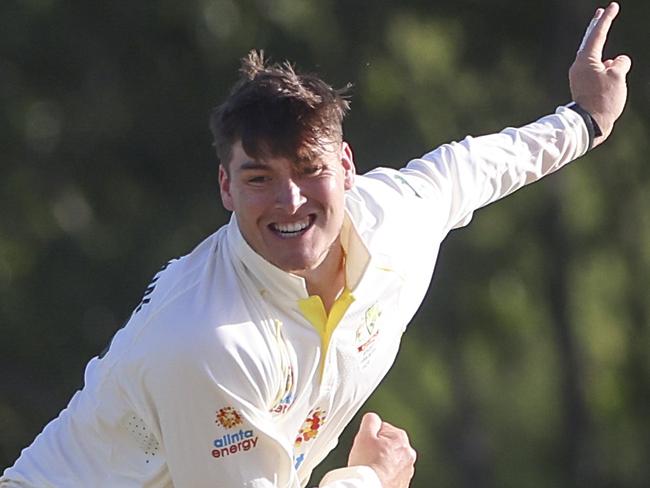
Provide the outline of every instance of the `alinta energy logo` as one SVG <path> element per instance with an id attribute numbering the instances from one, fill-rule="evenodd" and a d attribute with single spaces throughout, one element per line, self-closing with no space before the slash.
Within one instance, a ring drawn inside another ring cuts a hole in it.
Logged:
<path id="1" fill-rule="evenodd" d="M 214 448 L 211 452 L 212 456 L 218 459 L 248 451 L 256 447 L 258 439 L 253 430 L 240 428 L 238 431 L 227 433 L 221 437 L 214 440 L 213 443 Z M 225 407 L 217 411 L 215 423 L 228 430 L 232 430 L 243 424 L 242 416 L 238 411 L 231 407 Z"/>

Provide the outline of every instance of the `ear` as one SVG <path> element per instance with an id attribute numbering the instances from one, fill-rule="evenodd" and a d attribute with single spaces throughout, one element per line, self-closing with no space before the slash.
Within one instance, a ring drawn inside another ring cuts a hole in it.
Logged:
<path id="1" fill-rule="evenodd" d="M 342 165 L 344 169 L 344 187 L 346 191 L 352 188 L 354 184 L 354 178 L 356 173 L 356 169 L 354 163 L 352 150 L 349 144 L 345 141 L 343 141 L 341 151 L 341 159 Z"/>
<path id="2" fill-rule="evenodd" d="M 223 205 L 228 211 L 234 211 L 233 199 L 230 190 L 230 180 L 226 170 L 222 164 L 219 167 L 219 184 L 221 197 Z"/>

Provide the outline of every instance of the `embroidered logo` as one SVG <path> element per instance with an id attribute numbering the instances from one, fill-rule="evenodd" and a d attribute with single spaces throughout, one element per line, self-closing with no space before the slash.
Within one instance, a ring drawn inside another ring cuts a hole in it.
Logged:
<path id="1" fill-rule="evenodd" d="M 212 456 L 217 459 L 244 452 L 256 447 L 258 439 L 253 429 L 247 429 L 241 428 L 235 432 L 229 432 L 213 441 Z M 216 412 L 216 423 L 228 431 L 243 424 L 243 420 L 241 414 L 232 407 L 225 407 Z"/>
<path id="2" fill-rule="evenodd" d="M 299 454 L 301 455 L 295 457 L 294 460 L 294 466 L 296 470 L 300 467 L 303 462 L 305 458 L 305 454 L 303 453 Z"/>
<path id="3" fill-rule="evenodd" d="M 304 422 L 295 441 L 295 447 L 299 447 L 304 442 L 308 442 L 317 436 L 319 431 L 326 419 L 326 413 L 320 408 L 315 408 L 310 413 L 306 420 Z"/>
<path id="4" fill-rule="evenodd" d="M 409 188 L 417 198 L 422 198 L 422 197 L 418 192 L 415 187 L 400 174 L 398 174 L 394 176 L 395 180 L 396 180 L 404 186 Z"/>
<path id="5" fill-rule="evenodd" d="M 362 322 L 356 330 L 356 343 L 359 351 L 361 351 L 365 348 L 364 344 L 368 342 L 370 338 L 377 334 L 376 327 L 377 321 L 381 315 L 381 312 L 377 303 L 366 310 L 364 318 Z"/>
<path id="6" fill-rule="evenodd" d="M 293 387 L 294 380 L 293 375 L 293 368 L 289 365 L 286 376 L 284 388 L 280 398 L 276 400 L 275 404 L 270 411 L 275 414 L 282 414 L 286 412 L 293 402 L 294 398 Z"/>
<path id="7" fill-rule="evenodd" d="M 274 408 L 270 411 L 275 414 L 282 414 L 286 412 L 291 405 L 293 401 L 293 393 L 289 392 L 284 398 L 283 397 Z"/>
<path id="8" fill-rule="evenodd" d="M 355 338 L 355 346 L 356 350 L 361 356 L 361 366 L 366 367 L 376 346 L 375 342 L 379 333 L 377 322 L 382 313 L 377 302 L 366 311 L 364 317 L 361 322 L 356 331 Z"/>
<path id="9" fill-rule="evenodd" d="M 275 398 L 270 409 L 271 414 L 282 415 L 290 408 L 295 398 L 295 387 L 293 367 L 292 367 L 289 350 L 282 329 L 284 324 L 279 320 L 275 318 L 273 322 L 275 335 L 274 336 L 277 342 L 277 350 L 279 354 L 279 359 L 278 366 L 285 378 L 283 384 L 279 387 Z"/>
<path id="10" fill-rule="evenodd" d="M 305 444 L 314 439 L 318 434 L 326 420 L 326 412 L 320 408 L 314 408 L 311 411 L 299 431 L 294 444 L 294 465 L 295 469 L 298 469 L 305 459 Z"/>
<path id="11" fill-rule="evenodd" d="M 225 407 L 220 409 L 217 413 L 215 422 L 225 428 L 230 429 L 242 424 L 242 419 L 240 414 L 236 410 L 231 407 Z"/>

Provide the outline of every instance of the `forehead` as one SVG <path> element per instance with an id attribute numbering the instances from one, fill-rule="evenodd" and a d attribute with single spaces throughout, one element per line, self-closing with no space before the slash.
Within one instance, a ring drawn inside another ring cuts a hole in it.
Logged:
<path id="1" fill-rule="evenodd" d="M 333 163 L 340 160 L 340 143 L 324 143 L 292 158 L 284 156 L 267 156 L 255 158 L 246 153 L 240 140 L 233 143 L 229 169 L 235 171 L 240 171 L 252 169 L 260 169 L 276 167 L 296 168 L 318 162 L 326 162 Z"/>

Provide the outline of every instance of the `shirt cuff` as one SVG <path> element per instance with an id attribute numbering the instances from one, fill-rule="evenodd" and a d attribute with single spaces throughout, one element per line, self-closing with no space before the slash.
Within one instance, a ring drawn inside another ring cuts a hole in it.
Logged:
<path id="1" fill-rule="evenodd" d="M 383 488 L 378 476 L 374 470 L 368 466 L 361 465 L 337 469 L 329 472 L 324 476 L 319 485 L 319 488 Z"/>

